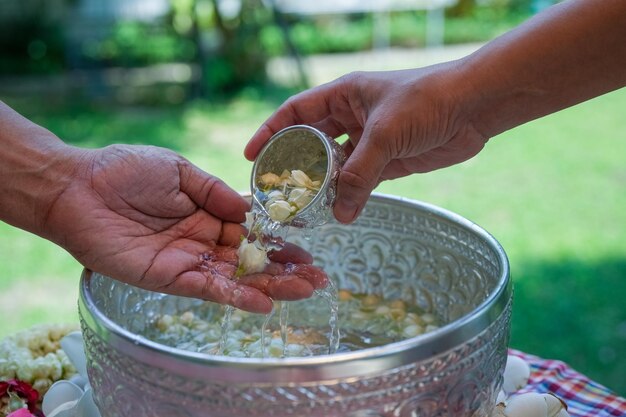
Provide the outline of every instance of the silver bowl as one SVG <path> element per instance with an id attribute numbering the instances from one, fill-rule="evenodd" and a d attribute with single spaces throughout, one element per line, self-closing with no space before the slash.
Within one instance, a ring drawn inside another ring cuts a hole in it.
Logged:
<path id="1" fill-rule="evenodd" d="M 416 303 L 422 310 L 435 314 L 444 323 L 439 329 L 407 340 L 352 352 L 300 358 L 262 359 L 215 356 L 181 350 L 156 343 L 143 336 L 149 323 L 156 315 L 186 311 L 202 301 L 144 291 L 86 270 L 82 277 L 79 301 L 79 309 L 87 356 L 89 377 L 95 398 L 103 417 L 181 417 L 200 416 L 223 417 L 265 416 L 358 417 L 487 416 L 495 402 L 506 360 L 510 326 L 512 294 L 507 256 L 496 240 L 479 226 L 455 214 L 428 204 L 384 195 L 373 195 L 357 222 L 348 226 L 331 222 L 321 227 L 312 239 L 295 234 L 289 237 L 314 254 L 316 263 L 325 269 L 341 288 L 361 293 L 372 293 Z"/>

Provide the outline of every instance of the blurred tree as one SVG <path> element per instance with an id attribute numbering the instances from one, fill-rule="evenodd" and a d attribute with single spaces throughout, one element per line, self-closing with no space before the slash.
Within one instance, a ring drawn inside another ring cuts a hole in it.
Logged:
<path id="1" fill-rule="evenodd" d="M 0 0 L 0 75 L 39 74 L 75 70 L 80 76 L 65 84 L 75 91 L 104 99 L 136 96 L 139 90 L 157 101 L 161 99 L 163 87 L 172 87 L 177 103 L 189 96 L 200 97 L 234 93 L 249 85 L 265 84 L 266 80 L 265 66 L 269 56 L 325 53 L 358 51 L 371 48 L 373 24 L 371 16 L 364 14 L 307 18 L 296 15 L 279 16 L 273 12 L 268 1 L 257 0 Z M 448 11 L 448 17 L 455 16 L 446 23 L 446 39 L 452 42 L 483 41 L 509 28 L 533 11 L 557 0 L 458 0 L 458 4 Z M 407 12 L 391 14 L 393 46 L 422 46 L 425 13 Z M 131 79 L 136 81 L 132 91 L 126 85 Z"/>
<path id="2" fill-rule="evenodd" d="M 192 91 L 194 97 L 234 92 L 250 84 L 258 84 L 266 82 L 265 66 L 267 59 L 267 54 L 261 42 L 261 28 L 270 23 L 271 14 L 264 8 L 259 0 L 171 0 L 172 8 L 172 25 L 179 34 L 194 44 L 194 55 L 193 60 L 198 66 L 200 75 L 194 84 Z"/>
<path id="3" fill-rule="evenodd" d="M 62 31 L 60 26 L 65 8 L 75 0 L 1 0 L 0 5 L 0 68 L 0 74 L 48 73 L 58 71 L 64 65 L 64 52 Z"/>
<path id="4" fill-rule="evenodd" d="M 267 60 L 267 54 L 261 42 L 260 29 L 265 25 L 271 23 L 271 13 L 262 4 L 259 0 L 212 0 L 215 22 L 215 27 L 219 35 L 220 41 L 210 57 L 207 57 L 204 74 L 210 89 L 229 92 L 251 84 L 260 84 L 266 81 L 265 67 Z"/>
<path id="5" fill-rule="evenodd" d="M 456 4 L 446 10 L 446 15 L 450 17 L 455 17 L 470 16 L 476 6 L 476 0 L 457 0 Z"/>
<path id="6" fill-rule="evenodd" d="M 485 8 L 490 10 L 492 16 L 500 16 L 526 14 L 530 12 L 535 13 L 562 0 L 457 0 L 456 4 L 446 10 L 447 17 L 469 17 L 473 15 L 477 8 Z"/>

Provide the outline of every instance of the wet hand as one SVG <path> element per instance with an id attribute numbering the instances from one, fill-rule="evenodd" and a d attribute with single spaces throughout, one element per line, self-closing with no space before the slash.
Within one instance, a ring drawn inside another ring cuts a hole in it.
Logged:
<path id="1" fill-rule="evenodd" d="M 301 249 L 288 247 L 283 254 L 274 254 L 275 260 L 263 274 L 233 280 L 237 264 L 237 247 L 245 230 L 241 224 L 249 207 L 248 202 L 219 179 L 204 172 L 174 152 L 158 147 L 114 145 L 86 153 L 75 170 L 74 179 L 48 209 L 45 224 L 46 236 L 66 249 L 87 268 L 145 289 L 229 304 L 248 311 L 266 313 L 272 309 L 272 299 L 296 299 L 310 296 L 315 288 L 325 285 L 323 272 L 312 266 L 310 256 Z M 295 264 L 295 270 L 285 266 L 289 262 Z"/>

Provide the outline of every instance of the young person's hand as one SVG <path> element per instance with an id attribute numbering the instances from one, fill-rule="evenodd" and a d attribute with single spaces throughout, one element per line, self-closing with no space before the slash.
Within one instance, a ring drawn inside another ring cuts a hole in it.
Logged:
<path id="1" fill-rule="evenodd" d="M 249 142 L 244 152 L 247 159 L 254 160 L 263 144 L 277 131 L 294 124 L 309 124 L 335 138 L 347 134 L 348 138 L 345 147 L 348 157 L 339 178 L 334 215 L 340 222 L 350 223 L 357 217 L 372 191 L 381 181 L 429 171 L 461 162 L 479 153 L 488 139 L 508 129 L 626 85 L 626 2 L 622 0 L 604 0 L 601 5 L 587 0 L 570 0 L 556 5 L 462 59 L 419 69 L 372 73 L 360 72 L 349 74 L 325 85 L 308 90 L 289 99 L 263 124 Z"/>

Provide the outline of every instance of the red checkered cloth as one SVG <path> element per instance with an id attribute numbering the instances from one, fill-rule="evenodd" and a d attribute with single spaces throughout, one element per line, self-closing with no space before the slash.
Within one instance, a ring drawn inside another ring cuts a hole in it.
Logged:
<path id="1" fill-rule="evenodd" d="M 509 348 L 509 354 L 520 357 L 530 365 L 531 373 L 528 385 L 518 393 L 528 392 L 551 393 L 562 399 L 568 405 L 568 412 L 571 417 L 626 417 L 626 399 L 618 396 L 607 388 L 591 380 L 587 377 L 573 370 L 566 364 L 560 361 L 544 359 Z"/>

